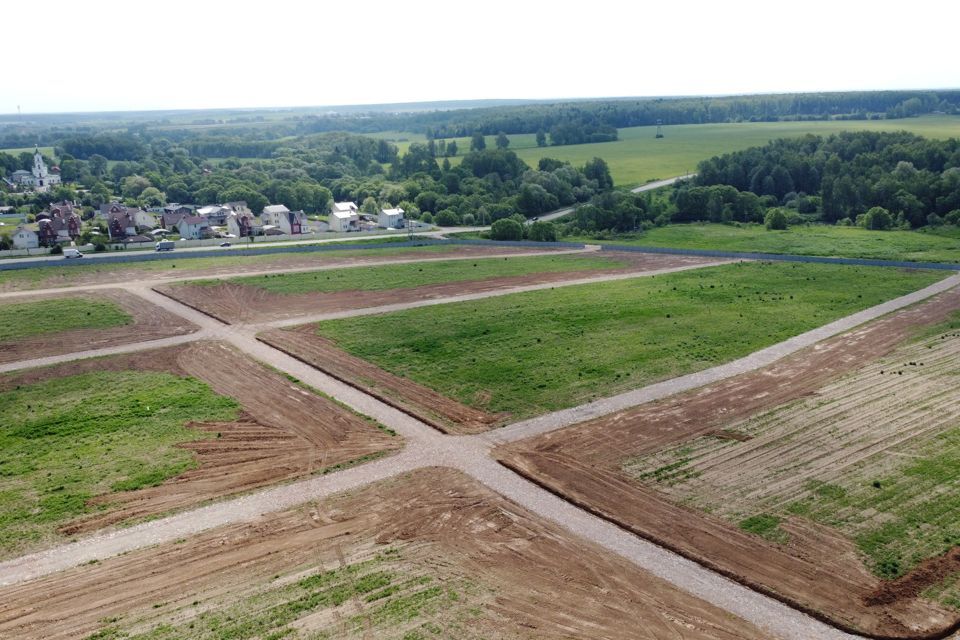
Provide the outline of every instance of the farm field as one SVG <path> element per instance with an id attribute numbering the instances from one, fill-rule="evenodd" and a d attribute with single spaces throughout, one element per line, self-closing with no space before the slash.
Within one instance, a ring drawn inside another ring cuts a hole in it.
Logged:
<path id="1" fill-rule="evenodd" d="M 423 386 L 462 405 L 511 421 L 572 406 L 734 359 L 845 315 L 930 284 L 944 275 L 927 272 L 825 265 L 752 262 L 711 267 L 645 278 L 573 286 L 344 320 L 325 321 L 316 325 L 317 338 L 312 338 L 310 328 L 284 332 L 281 346 L 274 331 L 263 339 L 323 369 L 317 357 L 330 358 L 330 341 L 339 349 L 387 373 Z M 368 369 L 358 374 L 363 388 L 374 373 Z M 384 335 L 395 336 L 387 345 L 380 337 Z"/>
<path id="2" fill-rule="evenodd" d="M 159 280 L 174 277 L 180 279 L 241 274 L 278 268 L 301 269 L 360 264 L 376 260 L 454 257 L 462 256 L 513 255 L 528 253 L 535 250 L 515 247 L 426 245 L 413 247 L 391 247 L 356 250 L 333 250 L 304 253 L 282 253 L 259 255 L 229 255 L 201 258 L 173 256 L 168 259 L 109 264 L 92 261 L 83 265 L 34 267 L 17 270 L 0 270 L 0 293 L 51 288 L 115 283 L 118 275 L 141 280 Z"/>
<path id="3" fill-rule="evenodd" d="M 496 449 L 495 454 L 504 464 L 587 509 L 731 577 L 854 632 L 893 638 L 934 637 L 958 621 L 957 577 L 960 572 L 960 554 L 956 554 L 956 434 L 955 353 L 960 347 L 960 291 L 954 289 L 804 350 L 757 371 Z"/>
<path id="4" fill-rule="evenodd" d="M 888 260 L 955 263 L 960 262 L 960 232 L 954 226 L 923 231 L 875 231 L 853 227 L 823 225 L 795 226 L 783 231 L 772 231 L 759 224 L 739 226 L 719 224 L 695 224 L 677 224 L 654 228 L 641 234 L 618 236 L 601 241 L 605 244 L 783 254 L 830 256 L 879 259 Z M 583 242 L 599 242 L 586 237 L 564 237 L 564 241 Z"/>
<path id="5" fill-rule="evenodd" d="M 106 289 L 87 294 L 45 295 L 31 296 L 0 302 L 0 363 L 11 362 L 84 350 L 101 348 L 193 333 L 199 328 L 179 316 L 164 310 L 131 293 L 117 289 Z"/>
<path id="6" fill-rule="evenodd" d="M 665 259 L 610 253 L 604 255 L 592 254 L 523 257 L 523 256 L 400 264 L 388 267 L 362 267 L 329 271 L 257 276 L 219 281 L 211 280 L 193 281 L 155 288 L 160 292 L 228 323 L 269 321 L 296 317 L 311 313 L 339 311 L 490 291 L 511 287 L 561 281 L 598 275 L 639 272 L 674 264 L 698 264 L 706 261 L 699 259 Z"/>
<path id="7" fill-rule="evenodd" d="M 196 341 L 187 345 L 97 359 L 82 360 L 0 376 L 0 406 L 6 407 L 0 422 L 0 556 L 9 557 L 51 544 L 73 535 L 168 512 L 208 500 L 369 459 L 400 446 L 399 439 L 329 399 L 308 390 L 222 344 Z"/>
<path id="8" fill-rule="evenodd" d="M 32 157 L 37 147 L 9 148 L 0 149 L 0 152 L 16 156 L 21 153 L 29 153 Z M 55 158 L 54 147 L 50 146 L 46 146 L 44 147 L 39 147 L 40 152 L 46 157 Z"/>
<path id="9" fill-rule="evenodd" d="M 586 637 L 655 639 L 678 636 L 690 640 L 754 640 L 767 636 L 748 623 L 695 598 L 540 519 L 455 471 L 435 468 L 421 470 L 344 495 L 243 524 L 216 529 L 190 539 L 128 554 L 0 591 L 0 635 L 29 639 L 77 638 L 159 640 L 285 638 L 375 638 L 415 640 L 430 638 L 552 638 Z"/>
<path id="10" fill-rule="evenodd" d="M 637 186 L 656 179 L 662 179 L 694 172 L 699 161 L 718 155 L 764 144 L 773 139 L 811 134 L 824 136 L 845 131 L 906 131 L 932 138 L 960 137 L 960 117 L 942 115 L 893 120 L 771 122 L 706 124 L 698 125 L 665 125 L 663 139 L 655 139 L 656 126 L 622 128 L 617 131 L 619 139 L 613 142 L 559 146 L 537 147 L 534 134 L 509 135 L 511 149 L 530 166 L 536 167 L 541 157 L 550 157 L 581 166 L 596 156 L 608 162 L 616 186 Z M 412 141 L 426 142 L 421 134 L 393 132 L 388 137 L 404 151 Z M 469 150 L 470 138 L 457 138 L 459 157 Z M 487 148 L 495 148 L 495 136 L 486 136 Z M 458 163 L 461 157 L 450 158 L 452 164 Z"/>

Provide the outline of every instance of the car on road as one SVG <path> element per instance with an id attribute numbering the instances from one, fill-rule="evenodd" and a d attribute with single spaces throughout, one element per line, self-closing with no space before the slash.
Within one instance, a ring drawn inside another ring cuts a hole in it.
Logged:
<path id="1" fill-rule="evenodd" d="M 163 240 L 156 243 L 155 250 L 158 251 L 173 251 L 175 248 L 175 242 L 168 240 Z"/>
<path id="2" fill-rule="evenodd" d="M 74 248 L 64 248 L 63 251 L 63 255 L 65 259 L 82 258 L 84 254 L 78 249 Z"/>
<path id="3" fill-rule="evenodd" d="M 218 246 L 223 247 L 230 247 L 232 246 L 230 242 L 223 242 Z"/>

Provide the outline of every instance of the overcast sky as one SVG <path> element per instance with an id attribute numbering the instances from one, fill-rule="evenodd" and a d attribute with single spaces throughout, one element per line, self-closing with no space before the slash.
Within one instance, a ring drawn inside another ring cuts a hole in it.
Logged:
<path id="1" fill-rule="evenodd" d="M 872 89 L 960 87 L 955 40 L 960 8 L 957 0 L 915 0 L 905 3 L 727 1 L 650 2 L 597 0 L 575 2 L 511 0 L 447 1 L 350 0 L 337 2 L 165 0 L 161 2 L 92 0 L 47 0 L 43 3 L 13 2 L 3 8 L 4 79 L 0 82 L 0 113 L 41 112 L 358 104 L 458 99 L 684 95 Z"/>

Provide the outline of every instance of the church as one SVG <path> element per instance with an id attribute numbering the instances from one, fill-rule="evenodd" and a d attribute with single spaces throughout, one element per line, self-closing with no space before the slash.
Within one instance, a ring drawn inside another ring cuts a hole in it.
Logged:
<path id="1" fill-rule="evenodd" d="M 46 166 L 41 153 L 37 145 L 35 150 L 33 167 L 31 172 L 21 170 L 13 173 L 12 180 L 14 183 L 33 190 L 37 192 L 45 192 L 49 191 L 51 187 L 61 183 L 61 177 L 56 173 L 51 173 Z"/>

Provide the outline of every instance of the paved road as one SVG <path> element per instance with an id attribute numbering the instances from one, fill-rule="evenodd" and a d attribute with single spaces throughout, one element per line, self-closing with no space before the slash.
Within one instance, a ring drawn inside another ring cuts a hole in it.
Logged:
<path id="1" fill-rule="evenodd" d="M 639 193 L 660 188 L 665 186 L 669 186 L 679 180 L 686 179 L 694 176 L 696 174 L 686 174 L 688 175 L 678 176 L 672 178 L 651 182 L 631 190 L 634 193 Z M 552 221 L 570 214 L 574 211 L 573 207 L 561 209 L 541 216 L 536 220 L 542 221 Z M 528 220 L 526 224 L 532 224 L 535 220 Z"/>
<path id="2" fill-rule="evenodd" d="M 88 537 L 76 542 L 0 564 L 0 584 L 14 584 L 88 562 L 174 540 L 226 524 L 253 520 L 262 515 L 427 466 L 447 466 L 460 470 L 513 501 L 628 560 L 675 585 L 754 624 L 779 638 L 820 640 L 851 637 L 767 597 L 739 585 L 587 513 L 505 469 L 489 457 L 490 448 L 498 442 L 525 437 L 559 427 L 609 409 L 597 403 L 555 414 L 547 422 L 528 421 L 495 433 L 476 436 L 446 436 L 411 417 L 303 363 L 256 340 L 251 327 L 227 326 L 141 286 L 130 291 L 179 314 L 201 327 L 201 331 L 227 341 L 257 359 L 290 374 L 397 431 L 406 440 L 407 448 L 393 456 L 343 471 L 249 494 L 125 529 Z M 750 357 L 685 378 L 678 388 L 687 388 L 757 368 L 798 349 L 856 325 L 960 284 L 960 275 L 955 275 L 927 288 L 858 313 L 759 352 Z M 636 402 L 674 392 L 662 383 L 611 399 L 612 403 Z"/>

